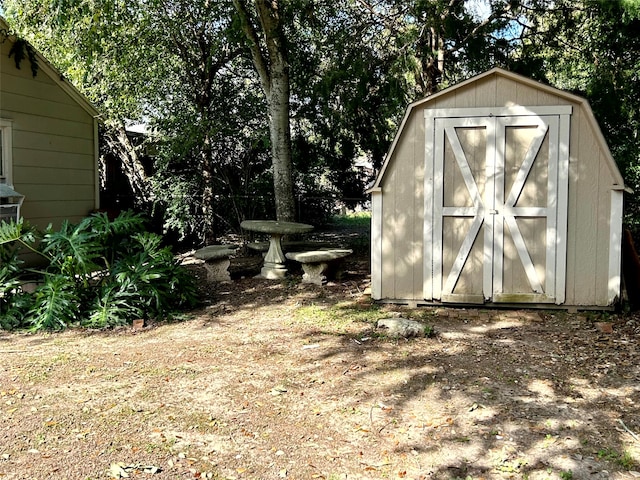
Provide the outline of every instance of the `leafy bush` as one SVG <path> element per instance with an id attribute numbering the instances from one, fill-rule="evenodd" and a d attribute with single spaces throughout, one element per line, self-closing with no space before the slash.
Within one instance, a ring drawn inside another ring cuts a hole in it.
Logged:
<path id="1" fill-rule="evenodd" d="M 21 284 L 18 279 L 18 275 L 20 271 L 20 262 L 14 252 L 7 255 L 1 255 L 6 258 L 0 259 L 0 328 L 8 330 L 18 327 L 26 314 L 30 306 L 30 296 L 21 293 Z M 7 253 L 4 249 L 0 254 Z"/>
<path id="2" fill-rule="evenodd" d="M 142 217 L 126 211 L 111 222 L 104 213 L 98 213 L 86 218 L 76 225 L 65 222 L 57 232 L 49 228 L 40 236 L 21 221 L 14 223 L 0 223 L 0 328 L 9 329 L 28 327 L 34 330 L 60 330 L 72 325 L 100 328 L 126 324 L 137 318 L 160 318 L 168 316 L 182 308 L 193 306 L 196 302 L 195 285 L 192 277 L 178 264 L 169 248 L 162 245 L 162 237 L 146 232 Z M 39 255 L 45 261 L 44 269 L 36 272 L 24 268 L 17 253 L 25 249 Z M 24 293 L 22 287 L 26 274 L 37 274 L 37 288 L 33 294 Z"/>

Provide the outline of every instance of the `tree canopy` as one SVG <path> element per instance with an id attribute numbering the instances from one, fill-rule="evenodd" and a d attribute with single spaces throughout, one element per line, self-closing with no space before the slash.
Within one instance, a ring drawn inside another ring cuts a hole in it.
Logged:
<path id="1" fill-rule="evenodd" d="M 236 229 L 243 218 L 270 217 L 291 220 L 304 214 L 305 220 L 318 222 L 337 200 L 358 202 L 370 177 L 353 166 L 362 158 L 379 167 L 407 103 L 497 65 L 588 97 L 614 154 L 632 189 L 640 188 L 640 153 L 638 145 L 639 2 L 635 0 L 350 0 L 338 3 L 328 0 L 139 0 L 0 0 L 0 4 L 13 28 L 34 45 L 95 103 L 104 114 L 104 137 L 109 150 L 116 155 L 136 197 L 139 208 L 154 209 L 168 228 L 198 243 L 209 243 L 223 230 Z M 126 128 L 138 123 L 146 125 L 148 133 L 144 142 L 133 142 Z M 634 196 L 629 203 L 628 221 L 635 224 L 640 214 Z M 153 162 L 151 166 L 142 157 L 151 151 Z"/>

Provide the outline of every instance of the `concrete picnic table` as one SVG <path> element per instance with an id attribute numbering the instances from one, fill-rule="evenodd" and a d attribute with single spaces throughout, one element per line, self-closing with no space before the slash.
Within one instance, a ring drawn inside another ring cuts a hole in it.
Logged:
<path id="1" fill-rule="evenodd" d="M 267 279 L 282 279 L 286 275 L 285 256 L 282 250 L 281 238 L 285 235 L 300 234 L 310 232 L 315 228 L 311 225 L 302 223 L 278 221 L 274 220 L 244 220 L 240 225 L 242 229 L 261 233 L 265 233 L 269 235 L 269 248 L 264 258 L 264 263 L 261 272 L 261 276 Z"/>

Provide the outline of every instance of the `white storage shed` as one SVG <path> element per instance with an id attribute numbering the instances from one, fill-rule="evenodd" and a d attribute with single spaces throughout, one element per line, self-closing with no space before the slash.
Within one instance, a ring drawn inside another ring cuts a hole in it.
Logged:
<path id="1" fill-rule="evenodd" d="M 590 108 L 585 99 L 504 70 L 496 68 L 410 105 L 372 188 L 372 231 L 371 254 L 372 296 L 375 300 L 412 304 L 476 304 L 524 306 L 609 307 L 619 299 L 621 287 L 621 247 L 624 182 Z"/>

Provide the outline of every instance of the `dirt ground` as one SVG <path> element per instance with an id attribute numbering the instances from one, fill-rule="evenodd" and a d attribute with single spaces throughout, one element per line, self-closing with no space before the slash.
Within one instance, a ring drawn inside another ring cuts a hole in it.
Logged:
<path id="1" fill-rule="evenodd" d="M 205 304 L 181 323 L 151 323 L 141 329 L 124 328 L 110 331 L 71 331 L 53 334 L 0 333 L 0 479 L 282 479 L 607 479 L 640 478 L 640 321 L 633 315 L 551 311 L 444 309 L 371 305 L 367 292 L 368 264 L 353 260 L 343 278 L 323 287 L 301 284 L 296 277 L 280 282 L 237 277 L 231 283 L 207 285 L 198 266 L 189 267 L 200 277 Z M 422 321 L 436 331 L 434 336 L 407 340 L 388 337 L 374 327 L 377 319 L 398 315 Z"/>

